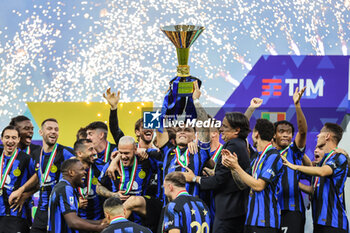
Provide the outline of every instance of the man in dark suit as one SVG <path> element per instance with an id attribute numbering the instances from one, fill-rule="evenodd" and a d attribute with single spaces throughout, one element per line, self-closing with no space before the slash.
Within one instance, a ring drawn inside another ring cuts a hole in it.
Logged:
<path id="1" fill-rule="evenodd" d="M 246 212 L 246 207 L 248 196 L 248 189 L 241 185 L 238 180 L 233 179 L 234 176 L 229 169 L 222 165 L 221 155 L 218 159 L 214 176 L 204 177 L 195 176 L 191 170 L 184 173 L 187 182 L 196 182 L 200 184 L 201 190 L 214 190 L 216 213 L 213 228 L 213 232 L 231 232 L 243 232 Z M 220 132 L 223 140 L 226 142 L 223 147 L 231 152 L 237 152 L 239 165 L 244 169 L 250 168 L 250 162 L 247 147 L 246 139 L 250 131 L 248 118 L 244 114 L 237 112 L 226 113 L 221 125 Z"/>

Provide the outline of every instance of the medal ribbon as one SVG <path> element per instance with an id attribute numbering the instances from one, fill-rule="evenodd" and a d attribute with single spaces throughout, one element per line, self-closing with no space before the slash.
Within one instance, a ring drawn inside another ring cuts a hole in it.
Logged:
<path id="1" fill-rule="evenodd" d="M 254 176 L 257 170 L 258 166 L 262 160 L 262 159 L 267 151 L 271 149 L 272 148 L 273 148 L 272 144 L 270 142 L 265 148 L 259 158 L 255 160 L 255 162 L 252 169 L 252 175 Z"/>
<path id="2" fill-rule="evenodd" d="M 332 156 L 337 153 L 333 150 L 326 156 L 326 157 L 321 166 L 323 166 L 330 158 Z M 318 183 L 320 178 L 318 175 L 315 179 L 314 184 L 314 189 L 316 189 Z"/>
<path id="3" fill-rule="evenodd" d="M 190 194 L 186 191 L 188 190 L 184 190 L 180 191 L 177 195 L 176 198 L 182 195 L 188 195 Z"/>
<path id="4" fill-rule="evenodd" d="M 42 173 L 41 164 L 42 159 L 43 155 L 43 148 L 41 151 L 39 164 L 40 168 L 41 178 L 41 185 L 45 185 L 44 184 L 46 181 L 49 174 L 51 168 L 53 164 L 53 162 L 57 152 L 57 142 L 54 147 L 52 152 L 51 153 L 47 164 L 45 170 L 44 174 Z"/>
<path id="5" fill-rule="evenodd" d="M 25 153 L 29 155 L 30 155 L 31 150 L 30 152 L 30 146 L 27 146 L 26 152 Z"/>
<path id="6" fill-rule="evenodd" d="M 177 163 L 182 167 L 184 168 L 188 166 L 189 162 L 189 151 L 187 148 L 186 150 L 184 154 L 185 155 L 181 155 L 181 152 L 179 147 L 177 146 L 175 150 L 176 158 Z M 183 161 L 179 158 L 182 156 L 184 156 L 184 160 L 186 161 Z"/>
<path id="7" fill-rule="evenodd" d="M 290 146 L 289 144 L 286 148 L 280 151 L 280 155 L 286 157 L 287 155 L 288 150 Z"/>
<path id="8" fill-rule="evenodd" d="M 126 192 L 123 194 L 125 195 L 129 193 L 131 191 L 132 185 L 134 181 L 136 176 L 137 164 L 138 164 L 136 156 L 134 156 L 134 161 L 131 173 L 130 181 L 127 186 L 126 188 Z M 122 173 L 120 179 L 120 181 L 119 190 L 123 190 L 123 189 L 125 182 L 125 172 L 124 167 L 121 161 L 120 164 L 120 169 Z"/>
<path id="9" fill-rule="evenodd" d="M 85 199 L 86 198 L 87 198 L 90 192 L 92 184 L 92 167 L 91 164 L 88 172 L 87 187 L 86 193 L 83 192 L 83 189 L 79 187 L 78 189 L 79 193 L 81 196 L 81 197 Z"/>
<path id="10" fill-rule="evenodd" d="M 108 141 L 105 149 L 104 159 L 104 163 L 107 163 L 109 158 L 109 153 L 110 155 L 109 151 L 110 153 L 110 144 Z"/>
<path id="11" fill-rule="evenodd" d="M 220 144 L 219 146 L 215 151 L 211 159 L 214 161 L 217 161 L 217 159 L 220 154 L 223 147 L 224 146 Z"/>
<path id="12" fill-rule="evenodd" d="M 115 217 L 111 220 L 110 224 L 114 224 L 120 221 L 124 221 L 127 220 L 123 217 L 121 216 L 117 216 Z"/>
<path id="13" fill-rule="evenodd" d="M 4 152 L 2 153 L 1 158 L 0 175 L 1 176 L 0 183 L 0 189 L 2 189 L 4 187 L 7 176 L 9 173 L 12 167 L 14 162 L 17 157 L 18 153 L 19 152 L 17 148 L 16 148 L 12 155 L 11 154 L 11 158 L 6 167 L 3 175 L 3 171 L 4 157 L 5 157 Z"/>

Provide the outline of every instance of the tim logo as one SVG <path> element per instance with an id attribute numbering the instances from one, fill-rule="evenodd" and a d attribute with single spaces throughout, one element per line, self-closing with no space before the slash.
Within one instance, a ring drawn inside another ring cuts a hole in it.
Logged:
<path id="1" fill-rule="evenodd" d="M 143 124 L 143 128 L 146 129 L 157 129 L 161 128 L 161 117 L 160 119 L 161 114 L 158 109 L 156 112 L 149 112 L 145 111 L 143 117 L 144 121 Z"/>
<path id="2" fill-rule="evenodd" d="M 282 91 L 282 85 L 288 86 L 288 95 L 292 97 L 297 86 L 300 90 L 305 87 L 306 87 L 305 94 L 303 94 L 307 97 L 311 98 L 322 97 L 324 93 L 324 89 L 325 83 L 324 79 L 322 77 L 318 77 L 320 78 L 316 82 L 312 79 L 308 79 L 288 78 L 284 79 L 284 83 L 282 84 L 282 79 L 262 79 L 262 96 L 281 96 L 282 94 L 281 89 Z"/>
<path id="3" fill-rule="evenodd" d="M 277 96 L 281 96 L 281 92 L 280 90 L 282 89 L 281 82 L 282 84 L 282 79 L 262 79 L 262 84 L 263 82 L 262 89 L 262 96 L 271 96 L 269 95 Z"/>

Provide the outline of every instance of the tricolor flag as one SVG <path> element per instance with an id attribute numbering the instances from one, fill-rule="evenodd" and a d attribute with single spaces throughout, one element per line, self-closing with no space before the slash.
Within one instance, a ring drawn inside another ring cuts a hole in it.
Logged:
<path id="1" fill-rule="evenodd" d="M 286 113 L 284 112 L 262 112 L 261 114 L 261 118 L 264 119 L 266 119 L 272 122 L 272 123 L 283 120 L 286 120 Z"/>

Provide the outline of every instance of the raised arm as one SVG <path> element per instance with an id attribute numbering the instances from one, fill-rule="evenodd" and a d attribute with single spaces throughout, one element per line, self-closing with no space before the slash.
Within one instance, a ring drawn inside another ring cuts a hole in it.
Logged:
<path id="1" fill-rule="evenodd" d="M 303 94 L 306 88 L 305 86 L 302 90 L 298 91 L 298 87 L 297 87 L 293 96 L 293 99 L 296 110 L 297 118 L 298 132 L 295 138 L 295 142 L 298 148 L 304 148 L 306 143 L 307 130 L 307 123 L 305 117 L 301 108 L 300 101 L 301 97 Z"/>
<path id="2" fill-rule="evenodd" d="M 156 130 L 157 144 L 158 148 L 162 148 L 169 140 L 169 136 L 167 131 L 165 127 L 163 130 L 163 132 L 161 132 L 158 130 Z"/>
<path id="3" fill-rule="evenodd" d="M 109 128 L 112 135 L 116 144 L 118 145 L 120 138 L 125 135 L 119 127 L 118 120 L 117 106 L 119 102 L 120 98 L 120 91 L 117 92 L 117 96 L 115 92 L 111 92 L 111 88 L 108 88 L 106 92 L 106 93 L 103 94 L 103 96 L 107 101 L 111 107 L 109 118 Z"/>
<path id="4" fill-rule="evenodd" d="M 252 115 L 253 115 L 254 111 L 262 105 L 263 101 L 262 99 L 256 97 L 252 99 L 249 106 L 244 114 L 248 119 L 249 121 Z"/>
<path id="5" fill-rule="evenodd" d="M 196 80 L 194 83 L 194 91 L 192 96 L 196 110 L 197 116 L 197 120 L 199 120 L 203 122 L 209 119 L 207 112 L 204 109 L 201 105 L 199 101 L 200 95 L 201 97 L 201 92 L 199 88 L 198 83 Z M 210 128 L 208 127 L 202 127 L 199 131 L 198 137 L 199 141 L 204 142 L 209 142 L 210 140 Z"/>

